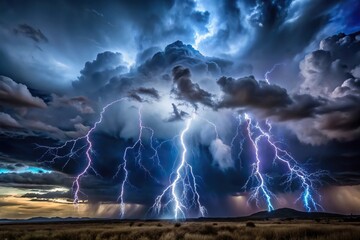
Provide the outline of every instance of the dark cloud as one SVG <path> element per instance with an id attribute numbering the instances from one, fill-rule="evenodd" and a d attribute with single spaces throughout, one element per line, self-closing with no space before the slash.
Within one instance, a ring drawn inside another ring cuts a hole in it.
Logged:
<path id="1" fill-rule="evenodd" d="M 325 104 L 326 100 L 320 98 L 316 98 L 310 95 L 306 94 L 296 94 L 291 96 L 291 103 L 285 106 L 286 107 L 279 108 L 274 111 L 269 110 L 268 113 L 270 115 L 275 119 L 281 121 L 297 120 L 312 117 L 316 114 L 317 109 Z"/>
<path id="2" fill-rule="evenodd" d="M 313 130 L 318 132 L 322 134 L 325 141 L 334 140 L 344 141 L 348 142 L 360 138 L 359 109 L 357 106 L 358 101 L 360 100 L 360 96 L 346 96 L 341 98 L 337 98 L 326 105 L 319 109 L 320 113 L 316 115 L 313 119 L 314 121 L 311 127 Z"/>
<path id="3" fill-rule="evenodd" d="M 160 98 L 159 92 L 154 88 L 150 88 L 140 87 L 136 89 L 135 88 L 132 92 L 131 90 L 131 93 L 134 93 L 142 95 L 148 96 L 154 99 L 159 100 Z"/>
<path id="4" fill-rule="evenodd" d="M 116 76 L 127 71 L 127 67 L 124 61 L 121 53 L 115 53 L 107 51 L 108 52 L 99 53 L 94 61 L 90 62 L 86 62 L 85 67 L 80 71 L 81 75 L 78 80 L 73 82 L 74 88 L 80 91 L 85 92 L 93 92 L 104 86 L 109 82 L 111 78 Z"/>
<path id="5" fill-rule="evenodd" d="M 15 119 L 13 117 L 6 113 L 0 112 L 0 128 L 6 128 L 4 129 L 11 128 L 22 128 L 21 124 Z"/>
<path id="6" fill-rule="evenodd" d="M 22 197 L 27 198 L 44 199 L 72 199 L 72 195 L 70 191 L 50 191 L 52 192 L 42 193 L 27 193 L 23 195 L 22 196 Z"/>
<path id="7" fill-rule="evenodd" d="M 172 104 L 173 110 L 172 114 L 168 120 L 170 122 L 175 121 L 179 121 L 183 120 L 184 116 L 185 117 L 190 115 L 188 113 L 181 110 L 179 110 L 179 109 L 173 102 Z"/>
<path id="8" fill-rule="evenodd" d="M 194 49 L 192 45 L 185 44 L 181 41 L 175 41 L 165 47 L 164 51 L 160 51 L 156 53 L 144 63 L 138 67 L 138 71 L 143 74 L 147 76 L 161 75 L 163 73 L 171 71 L 171 69 L 178 65 L 189 68 L 193 73 L 203 74 L 207 74 L 213 76 L 218 76 L 235 71 L 239 73 L 242 72 L 248 72 L 251 67 L 247 64 L 237 64 L 236 67 L 231 60 L 221 59 L 222 58 L 207 57 L 201 54 L 198 50 Z"/>
<path id="9" fill-rule="evenodd" d="M 154 88 L 149 88 L 141 87 L 130 91 L 128 94 L 128 96 L 136 101 L 141 102 L 149 102 L 150 100 L 143 98 L 139 95 L 146 97 L 146 96 L 156 100 L 159 100 L 160 98 L 159 92 Z"/>
<path id="10" fill-rule="evenodd" d="M 40 136 L 55 139 L 64 140 L 70 138 L 76 138 L 84 136 L 89 130 L 89 127 L 86 126 L 79 122 L 75 122 L 71 119 L 67 119 L 67 121 L 55 123 L 53 125 L 45 120 L 48 116 L 45 116 L 34 118 L 28 115 L 33 115 L 36 113 L 27 114 L 27 117 L 16 116 L 16 119 L 8 113 L 4 113 L 0 112 L 0 134 L 7 136 L 12 136 L 15 138 L 22 138 L 34 136 Z M 67 129 L 62 129 L 55 125 L 67 125 Z"/>
<path id="11" fill-rule="evenodd" d="M 321 119 L 324 120 L 320 122 L 320 128 L 325 131 L 336 131 L 340 132 L 345 131 L 343 134 L 343 138 L 349 138 L 351 141 L 354 137 L 353 134 L 355 134 L 359 137 L 360 125 L 359 126 L 360 118 L 360 110 L 358 109 L 354 109 L 353 111 L 345 112 L 336 112 L 328 113 L 326 117 L 326 118 Z M 351 133 L 346 133 L 347 132 L 353 132 Z"/>
<path id="12" fill-rule="evenodd" d="M 84 96 L 68 97 L 64 96 L 60 97 L 54 94 L 53 96 L 52 94 L 52 101 L 48 104 L 56 108 L 69 107 L 69 106 L 74 108 L 80 112 L 78 113 L 87 114 L 95 113 L 88 98 Z"/>
<path id="13" fill-rule="evenodd" d="M 172 91 L 178 99 L 184 100 L 192 104 L 196 109 L 198 102 L 202 104 L 209 107 L 213 107 L 214 103 L 212 99 L 212 94 L 202 89 L 197 83 L 193 83 L 190 78 L 191 78 L 191 74 L 189 69 L 179 66 L 175 66 L 172 71 L 173 77 L 173 81 L 176 87 Z"/>
<path id="14" fill-rule="evenodd" d="M 143 102 L 144 100 L 135 92 L 129 92 L 128 97 L 134 100 L 139 102 Z"/>
<path id="15" fill-rule="evenodd" d="M 217 82 L 221 89 L 224 93 L 223 99 L 219 102 L 218 107 L 222 108 L 224 107 L 228 107 L 232 108 L 241 107 L 268 108 L 276 108 L 283 107 L 291 103 L 291 100 L 287 93 L 286 89 L 280 87 L 276 85 L 268 84 L 265 82 L 254 80 L 256 79 L 252 76 L 236 79 L 229 77 L 224 77 L 220 78 Z"/>
<path id="16" fill-rule="evenodd" d="M 43 100 L 37 97 L 32 96 L 28 89 L 25 85 L 18 83 L 9 78 L 4 76 L 0 76 L 0 104 L 3 105 L 8 105 L 16 107 L 27 107 L 46 108 L 46 105 L 47 106 Z"/>
<path id="17" fill-rule="evenodd" d="M 15 187 L 16 186 L 20 188 L 26 188 L 30 189 L 36 187 L 44 185 L 47 186 L 63 186 L 70 187 L 72 182 L 70 178 L 64 174 L 59 172 L 53 172 L 51 173 L 36 174 L 32 173 L 16 173 L 0 174 L 0 185 L 9 187 L 11 186 Z"/>
<path id="18" fill-rule="evenodd" d="M 43 42 L 48 42 L 48 40 L 46 36 L 42 33 L 40 29 L 36 29 L 31 26 L 27 24 L 20 24 L 15 28 L 13 30 L 15 34 L 17 34 L 22 35 L 29 38 L 38 43 Z"/>

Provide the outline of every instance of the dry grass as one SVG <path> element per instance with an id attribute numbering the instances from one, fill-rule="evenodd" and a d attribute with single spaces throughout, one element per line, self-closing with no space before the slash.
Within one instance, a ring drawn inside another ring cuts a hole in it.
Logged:
<path id="1" fill-rule="evenodd" d="M 166 222 L 136 222 L 135 224 L 123 223 L 74 223 L 42 224 L 28 224 L 0 225 L 0 240 L 87 240 L 235 240 L 239 239 L 250 240 L 298 240 L 302 239 L 311 240 L 355 240 L 360 239 L 360 224 L 355 224 L 335 223 L 326 224 L 310 222 L 296 222 L 279 224 L 275 223 L 256 222 L 254 227 L 246 227 L 246 223 L 242 222 L 207 223 L 195 222 L 184 222 L 179 225 L 172 222 Z"/>

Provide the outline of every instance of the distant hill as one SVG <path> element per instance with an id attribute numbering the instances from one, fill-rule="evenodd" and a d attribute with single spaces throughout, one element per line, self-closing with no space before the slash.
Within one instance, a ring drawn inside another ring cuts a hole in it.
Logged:
<path id="1" fill-rule="evenodd" d="M 0 223 L 34 223 L 61 222 L 68 222 L 87 221 L 96 220 L 98 219 L 86 218 L 75 218 L 69 217 L 65 218 L 57 217 L 45 218 L 47 217 L 33 217 L 35 218 L 23 219 L 0 219 Z"/>
<path id="2" fill-rule="evenodd" d="M 282 219 L 286 218 L 303 219 L 327 218 L 347 217 L 346 216 L 346 215 L 322 212 L 305 212 L 299 211 L 289 208 L 281 208 L 270 212 L 266 211 L 264 211 L 258 212 L 247 217 L 245 218 L 252 219 L 264 219 L 268 218 L 269 219 L 278 218 Z"/>
<path id="3" fill-rule="evenodd" d="M 252 214 L 248 216 L 239 217 L 223 218 L 207 218 L 191 219 L 197 221 L 237 221 L 260 220 L 269 220 L 273 219 L 288 220 L 297 219 L 301 220 L 310 219 L 323 219 L 336 218 L 340 218 L 345 221 L 360 221 L 360 216 L 354 216 L 338 214 L 333 213 L 321 212 L 305 212 L 296 210 L 289 208 L 281 208 L 270 212 L 266 211 L 262 211 Z"/>

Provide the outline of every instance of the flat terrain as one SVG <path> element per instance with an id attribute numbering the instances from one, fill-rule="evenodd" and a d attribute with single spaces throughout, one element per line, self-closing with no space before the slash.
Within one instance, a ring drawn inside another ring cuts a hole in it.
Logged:
<path id="1" fill-rule="evenodd" d="M 34 223 L 0 224 L 0 240 L 49 240 L 53 239 L 62 240 L 99 240 L 103 239 L 110 240 L 178 240 L 182 239 L 189 240 L 233 240 L 237 239 L 252 240 L 281 240 L 294 240 L 298 239 L 317 240 L 360 240 L 360 223 L 352 223 L 340 222 L 336 220 L 324 221 L 305 220 L 281 221 L 271 220 L 273 221 L 233 222 L 183 222 L 159 221 L 93 222 L 71 222 L 49 223 Z"/>

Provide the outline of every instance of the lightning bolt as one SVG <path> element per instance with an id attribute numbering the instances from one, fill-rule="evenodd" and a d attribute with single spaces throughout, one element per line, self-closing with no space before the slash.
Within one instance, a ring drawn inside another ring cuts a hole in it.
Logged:
<path id="1" fill-rule="evenodd" d="M 274 161 L 278 160 L 286 166 L 289 172 L 287 178 L 285 182 L 289 186 L 293 181 L 295 177 L 300 181 L 301 187 L 304 190 L 298 200 L 302 199 L 305 209 L 309 212 L 313 210 L 318 211 L 318 207 L 323 209 L 321 205 L 315 201 L 313 195 L 317 193 L 314 186 L 316 182 L 319 182 L 318 178 L 323 175 L 329 174 L 323 170 L 312 173 L 308 173 L 305 169 L 303 169 L 289 152 L 277 146 L 273 140 L 270 134 L 271 126 L 268 120 L 266 123 L 269 127 L 269 132 L 265 131 L 257 122 L 256 127 L 262 135 L 258 136 L 261 138 L 265 138 L 269 144 L 273 149 L 275 153 Z"/>
<path id="2" fill-rule="evenodd" d="M 182 149 L 181 157 L 180 162 L 173 174 L 175 177 L 168 186 L 164 189 L 162 193 L 156 197 L 155 201 L 151 209 L 153 209 L 158 215 L 162 208 L 167 208 L 171 204 L 173 205 L 174 219 L 182 218 L 186 218 L 186 212 L 191 206 L 195 205 L 199 208 L 199 212 L 202 217 L 206 214 L 206 209 L 201 203 L 199 194 L 197 188 L 198 185 L 191 165 L 187 160 L 187 155 L 188 149 L 185 140 L 185 134 L 189 131 L 192 122 L 195 117 L 193 114 L 186 122 L 185 128 L 181 131 L 180 136 L 180 141 Z M 190 192 L 192 196 L 191 203 L 190 207 L 188 207 L 188 192 Z M 168 194 L 170 199 L 166 201 L 165 199 Z"/>
<path id="3" fill-rule="evenodd" d="M 253 136 L 253 134 L 251 130 L 252 122 L 252 121 L 248 114 L 244 113 L 244 117 L 246 121 L 246 129 L 248 137 L 254 149 L 255 153 L 256 160 L 253 166 L 252 172 L 250 177 L 249 178 L 246 182 L 244 186 L 246 188 L 249 183 L 250 179 L 255 178 L 257 182 L 257 186 L 252 189 L 252 193 L 250 196 L 249 200 L 251 200 L 255 199 L 258 206 L 259 206 L 259 200 L 258 200 L 261 193 L 262 193 L 266 200 L 268 211 L 270 211 L 274 210 L 274 208 L 271 201 L 271 197 L 275 195 L 269 190 L 267 186 L 265 177 L 262 173 L 260 167 L 261 162 L 259 154 L 259 148 L 258 144 L 261 137 L 256 137 L 254 141 Z"/>
<path id="4" fill-rule="evenodd" d="M 308 212 L 313 210 L 317 211 L 319 207 L 322 209 L 321 205 L 315 200 L 314 195 L 318 195 L 315 189 L 315 183 L 320 183 L 319 178 L 323 175 L 327 175 L 327 171 L 319 171 L 310 173 L 303 169 L 289 152 L 278 146 L 271 136 L 272 125 L 268 119 L 264 120 L 267 130 L 262 127 L 257 121 L 253 126 L 252 121 L 249 115 L 245 113 L 244 117 L 246 121 L 246 129 L 248 137 L 254 149 L 256 161 L 255 162 L 250 176 L 243 187 L 247 188 L 251 179 L 255 179 L 257 181 L 257 185 L 252 190 L 249 200 L 255 199 L 258 206 L 259 202 L 259 196 L 262 194 L 265 198 L 267 205 L 268 211 L 274 210 L 271 198 L 276 196 L 269 190 L 265 175 L 261 171 L 262 158 L 260 158 L 259 151 L 260 148 L 259 141 L 264 138 L 274 151 L 273 166 L 277 161 L 285 165 L 287 169 L 285 184 L 290 188 L 291 184 L 296 180 L 299 180 L 302 192 L 297 201 L 302 200 L 305 208 Z M 277 63 L 270 70 L 266 72 L 264 77 L 266 82 L 270 84 L 268 77 L 268 75 L 272 72 L 279 66 L 284 65 L 284 63 Z M 237 132 L 232 141 L 232 147 L 238 134 Z M 259 132 L 255 138 L 254 135 L 256 135 L 255 131 L 252 131 L 252 127 Z M 239 120 L 238 131 L 241 121 Z M 238 116 L 240 120 L 241 116 Z M 240 145 L 242 146 L 243 141 Z"/>
<path id="5" fill-rule="evenodd" d="M 243 135 L 240 130 L 241 129 L 242 121 L 241 115 L 238 115 L 237 120 L 238 122 L 235 135 L 234 136 L 231 141 L 230 145 L 231 149 L 235 149 L 235 143 L 238 138 L 240 138 L 239 142 L 239 150 L 237 156 L 240 162 L 240 166 L 242 166 L 242 162 L 241 155 L 244 149 L 243 144 L 244 146 L 245 139 Z"/>
<path id="6" fill-rule="evenodd" d="M 246 121 L 246 130 L 248 138 L 250 141 L 255 152 L 255 162 L 252 166 L 252 171 L 250 176 L 244 186 L 245 190 L 254 178 L 257 184 L 252 189 L 249 201 L 256 200 L 257 205 L 259 206 L 259 197 L 263 196 L 266 200 L 268 212 L 274 210 L 274 207 L 272 203 L 272 198 L 276 196 L 269 190 L 267 178 L 261 171 L 261 165 L 264 159 L 260 159 L 260 140 L 265 139 L 274 152 L 274 158 L 272 159 L 273 165 L 278 162 L 286 166 L 287 173 L 284 183 L 289 188 L 294 181 L 298 181 L 302 190 L 301 194 L 297 201 L 302 200 L 304 207 L 308 212 L 324 208 L 315 200 L 314 195 L 318 195 L 315 189 L 315 184 L 320 183 L 319 178 L 324 175 L 328 175 L 328 172 L 323 170 L 310 173 L 300 166 L 300 165 L 290 153 L 278 146 L 276 142 L 272 138 L 271 132 L 272 126 L 268 120 L 265 121 L 266 129 L 259 124 L 259 122 L 253 123 L 253 121 L 249 115 L 245 113 L 244 118 Z"/>
<path id="7" fill-rule="evenodd" d="M 270 84 L 269 77 L 268 79 L 269 74 L 271 74 L 277 67 L 285 65 L 285 63 L 278 63 L 274 64 L 272 68 L 269 70 L 265 72 L 264 77 L 265 80 L 267 84 Z"/>
<path id="8" fill-rule="evenodd" d="M 128 98 L 124 97 L 126 98 L 121 98 L 109 103 L 103 107 L 99 118 L 84 136 L 64 142 L 61 146 L 55 147 L 50 147 L 41 145 L 37 145 L 38 148 L 43 148 L 47 149 L 43 155 L 41 156 L 40 160 L 47 155 L 53 156 L 51 160 L 46 162 L 54 163 L 56 160 L 63 159 L 67 159 L 63 167 L 63 168 L 68 164 L 70 160 L 77 156 L 85 149 L 86 162 L 86 166 L 82 170 L 75 178 L 73 182 L 72 188 L 74 193 L 74 198 L 73 202 L 77 207 L 80 200 L 79 194 L 83 192 L 81 192 L 81 180 L 84 175 L 87 174 L 90 169 L 97 175 L 99 175 L 96 170 L 92 166 L 93 161 L 92 154 L 94 153 L 93 148 L 93 144 L 91 140 L 91 134 L 95 131 L 97 127 L 103 120 L 104 114 L 108 108 L 115 104 L 123 101 Z M 69 146 L 71 151 L 65 151 Z M 81 145 L 81 141 L 85 141 L 85 143 Z"/>
<path id="9" fill-rule="evenodd" d="M 115 174 L 113 178 L 117 177 L 120 171 L 124 171 L 124 178 L 121 183 L 120 192 L 118 199 L 120 202 L 120 216 L 123 218 L 125 215 L 126 206 L 124 198 L 125 194 L 125 188 L 127 183 L 131 185 L 128 179 L 129 173 L 128 168 L 127 170 L 128 159 L 127 155 L 130 150 L 135 150 L 136 155 L 135 156 L 135 161 L 155 182 L 160 183 L 151 173 L 151 169 L 147 169 L 142 162 L 143 158 L 142 156 L 142 152 L 145 148 L 142 138 L 143 138 L 144 130 L 146 130 L 150 132 L 149 143 L 150 149 L 154 152 L 153 156 L 149 159 L 159 158 L 157 150 L 153 145 L 154 130 L 152 128 L 143 125 L 141 110 L 142 107 L 138 107 L 138 122 L 139 132 L 137 140 L 132 145 L 125 148 L 122 160 L 124 161 L 118 166 L 118 170 Z M 163 169 L 161 165 L 160 160 L 156 163 Z"/>
<path id="10" fill-rule="evenodd" d="M 160 158 L 159 151 L 165 144 L 171 143 L 172 145 L 171 151 L 173 151 L 174 147 L 177 151 L 178 150 L 175 144 L 175 140 L 180 137 L 178 136 L 180 135 L 175 135 L 174 137 L 170 139 L 164 140 L 157 145 L 154 149 L 154 153 L 151 158 L 153 161 L 154 163 L 156 160 L 156 163 L 160 170 L 164 173 L 165 173 L 165 170 L 161 164 Z"/>

